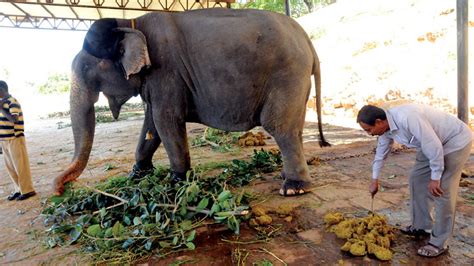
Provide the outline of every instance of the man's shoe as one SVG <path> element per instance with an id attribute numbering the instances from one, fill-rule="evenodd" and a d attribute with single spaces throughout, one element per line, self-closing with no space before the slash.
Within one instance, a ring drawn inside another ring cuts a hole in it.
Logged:
<path id="1" fill-rule="evenodd" d="M 20 192 L 16 192 L 12 194 L 7 197 L 7 200 L 10 201 L 17 199 L 21 194 Z"/>
<path id="2" fill-rule="evenodd" d="M 29 192 L 25 194 L 22 194 L 15 199 L 18 201 L 20 201 L 25 200 L 31 197 L 36 195 L 36 192 L 34 191 L 30 192 Z"/>
<path id="3" fill-rule="evenodd" d="M 412 236 L 419 237 L 426 237 L 431 235 L 430 232 L 428 232 L 423 229 L 416 229 L 411 225 L 404 228 L 402 228 L 400 229 L 401 233 Z"/>

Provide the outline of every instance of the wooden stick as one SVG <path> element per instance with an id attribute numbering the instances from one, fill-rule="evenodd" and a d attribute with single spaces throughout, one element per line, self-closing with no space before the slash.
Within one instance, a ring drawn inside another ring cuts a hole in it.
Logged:
<path id="1" fill-rule="evenodd" d="M 102 194 L 106 196 L 111 197 L 120 201 L 120 203 L 115 204 L 111 206 L 105 208 L 106 210 L 120 206 L 128 203 L 130 202 L 117 196 L 103 191 L 97 189 L 89 186 L 81 182 L 79 182 L 77 183 L 85 187 L 98 193 Z M 91 213 L 94 215 L 100 212 L 100 210 L 98 210 Z"/>
<path id="2" fill-rule="evenodd" d="M 125 204 L 129 202 L 121 202 L 116 204 L 115 204 L 111 206 L 105 208 L 106 210 L 120 206 Z M 92 214 L 94 215 L 100 212 L 100 210 L 96 210 L 98 211 L 94 211 Z"/>
<path id="3" fill-rule="evenodd" d="M 125 203 L 129 203 L 128 201 L 117 196 L 103 191 L 101 191 L 92 187 L 86 185 L 86 184 L 79 182 L 78 183 L 96 192 L 107 196 L 110 197 L 114 198 L 124 203 L 125 205 Z"/>
<path id="4" fill-rule="evenodd" d="M 282 263 L 283 263 L 283 265 L 287 266 L 287 263 L 278 257 L 273 253 L 264 248 L 261 248 L 259 249 L 269 254 L 278 260 Z"/>

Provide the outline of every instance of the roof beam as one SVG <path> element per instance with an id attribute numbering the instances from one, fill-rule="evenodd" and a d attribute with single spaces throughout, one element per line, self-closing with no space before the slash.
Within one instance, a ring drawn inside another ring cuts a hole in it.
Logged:
<path id="1" fill-rule="evenodd" d="M 43 9 L 49 13 L 51 17 L 55 17 L 55 16 L 45 5 L 41 5 Z"/>
<path id="2" fill-rule="evenodd" d="M 71 4 L 53 3 L 49 4 L 38 2 L 19 2 L 23 5 L 45 5 L 61 7 L 69 7 L 73 6 L 79 8 L 98 8 L 97 5 L 91 5 L 75 4 Z M 106 6 L 100 5 L 100 8 L 104 9 L 121 10 L 125 9 L 129 10 L 138 11 L 164 11 L 160 9 L 153 9 L 145 7 L 146 8 L 141 8 L 127 7 L 128 3 L 128 1 L 127 1 L 124 6 L 119 6 L 116 2 L 117 6 Z M 0 0 L 0 2 L 8 2 L 10 3 L 26 14 L 27 13 L 23 10 L 13 1 Z"/>
<path id="3" fill-rule="evenodd" d="M 70 9 L 73 14 L 75 15 L 76 19 L 79 19 L 79 17 L 77 13 L 75 11 L 72 6 L 69 6 Z"/>
<path id="4" fill-rule="evenodd" d="M 53 18 L 49 18 L 29 16 L 24 16 L 10 15 L 0 14 L 0 27 L 7 27 L 35 29 L 63 30 L 86 31 L 95 20 L 81 19 L 59 18 L 57 17 Z"/>
<path id="5" fill-rule="evenodd" d="M 14 2 L 10 2 L 13 6 L 19 10 L 24 14 L 26 15 L 24 16 L 30 16 L 30 15 L 29 13 L 25 11 L 21 8 Z"/>

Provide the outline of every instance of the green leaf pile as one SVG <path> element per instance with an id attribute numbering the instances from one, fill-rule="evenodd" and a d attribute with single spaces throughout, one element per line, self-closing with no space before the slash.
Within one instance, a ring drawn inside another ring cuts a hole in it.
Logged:
<path id="1" fill-rule="evenodd" d="M 97 262 L 117 263 L 130 262 L 155 254 L 163 256 L 171 252 L 186 249 L 192 250 L 196 248 L 194 242 L 196 235 L 195 229 L 201 226 L 204 221 L 208 223 L 211 219 L 218 223 L 224 223 L 238 235 L 241 220 L 248 218 L 246 209 L 248 209 L 245 189 L 238 192 L 234 188 L 246 185 L 254 179 L 261 177 L 261 174 L 275 171 L 281 168 L 281 157 L 279 153 L 262 150 L 254 152 L 251 161 L 234 160 L 228 164 L 218 164 L 224 170 L 216 176 L 206 176 L 197 166 L 195 172 L 188 172 L 186 180 L 172 185 L 169 169 L 159 168 L 152 174 L 140 179 L 131 179 L 127 177 L 115 177 L 92 188 L 87 187 L 73 188 L 69 184 L 63 196 L 54 196 L 49 199 L 42 213 L 45 217 L 44 222 L 49 228 L 45 242 L 49 248 L 77 243 L 81 245 L 85 251 L 93 255 L 93 259 Z"/>
<path id="2" fill-rule="evenodd" d="M 237 144 L 239 136 L 242 134 L 238 132 L 229 132 L 217 129 L 211 127 L 207 127 L 205 131 L 201 134 L 191 140 L 191 145 L 194 147 L 198 147 L 207 145 L 211 144 L 212 149 L 219 152 L 230 152 L 235 150 L 235 144 Z"/>

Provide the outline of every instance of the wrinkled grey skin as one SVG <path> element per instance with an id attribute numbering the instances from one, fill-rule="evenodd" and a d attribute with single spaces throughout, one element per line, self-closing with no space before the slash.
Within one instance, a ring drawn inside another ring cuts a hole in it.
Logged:
<path id="1" fill-rule="evenodd" d="M 94 104 L 97 100 L 100 90 L 107 97 L 113 116 L 118 118 L 121 106 L 129 99 L 139 94 L 146 104 L 145 119 L 136 151 L 136 167 L 146 169 L 152 167 L 153 154 L 162 142 L 169 158 L 172 172 L 178 176 L 184 175 L 190 168 L 190 159 L 185 122 L 196 122 L 227 131 L 247 131 L 256 126 L 263 126 L 275 139 L 283 155 L 285 181 L 282 188 L 286 190 L 304 188 L 308 185 L 309 171 L 303 154 L 302 133 L 307 102 L 310 92 L 312 74 L 316 83 L 317 107 L 321 145 L 329 145 L 324 138 L 321 125 L 320 65 L 317 55 L 307 35 L 295 21 L 283 15 L 264 11 L 250 10 L 209 9 L 175 13 L 158 12 L 148 14 L 135 19 L 136 29 L 131 29 L 132 22 L 128 20 L 102 19 L 94 23 L 85 38 L 83 50 L 78 53 L 72 65 L 71 116 L 75 145 L 74 157 L 68 168 L 54 180 L 55 194 L 62 194 L 65 183 L 75 180 L 86 167 L 92 147 L 95 124 Z M 152 135 L 152 139 L 145 138 Z"/>

